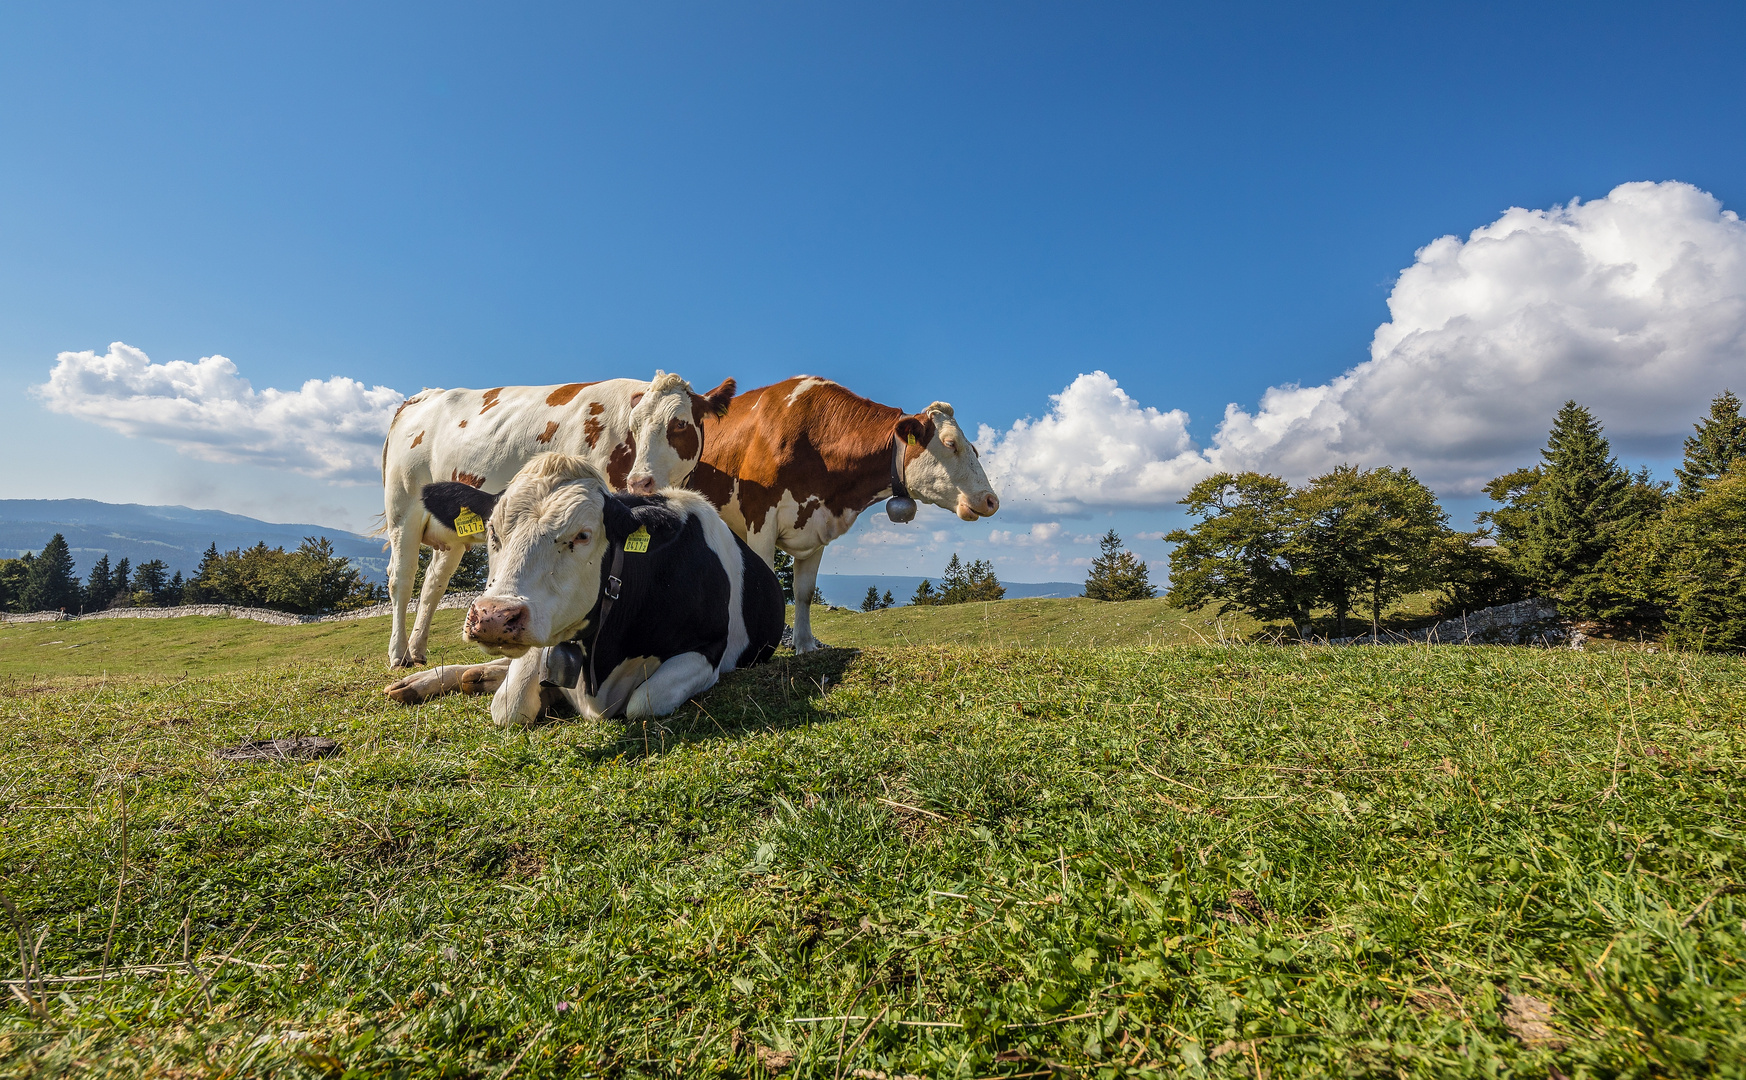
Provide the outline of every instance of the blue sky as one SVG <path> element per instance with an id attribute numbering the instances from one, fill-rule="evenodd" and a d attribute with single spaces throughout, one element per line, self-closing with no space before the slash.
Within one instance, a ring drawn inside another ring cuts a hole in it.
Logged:
<path id="1" fill-rule="evenodd" d="M 1641 181 L 1683 181 L 1733 209 L 1746 202 L 1739 6 L 1405 5 L 876 4 L 414 5 L 59 5 L 8 5 L 0 19 L 0 390 L 16 401 L 6 438 L 13 467 L 0 495 L 178 503 L 360 527 L 380 507 L 377 492 L 271 467 L 209 460 L 48 407 L 38 394 L 58 354 L 128 343 L 159 363 L 223 354 L 258 391 L 338 376 L 399 389 L 680 372 L 702 385 L 732 374 L 746 387 L 809 371 L 911 411 L 943 398 L 969 423 L 1006 431 L 1086 372 L 1103 371 L 1141 406 L 1187 412 L 1187 432 L 1204 447 L 1232 401 L 1253 412 L 1270 386 L 1321 385 L 1368 359 L 1392 289 L 1426 243 L 1491 225 L 1511 206 L 1545 210 Z M 924 517 L 925 543 L 847 546 L 827 572 L 927 572 L 953 548 L 992 556 L 1017 580 L 1071 576 L 1085 537 L 1113 524 L 1131 534 L 1168 527 L 1171 499 L 1033 509 L 977 526 Z M 1665 419 L 1622 435 L 1624 456 L 1664 468 L 1678 429 Z M 1716 390 L 1714 365 L 1687 390 L 1693 419 Z M 1547 393 L 1581 398 L 1590 381 L 1573 368 Z M 989 546 L 988 532 L 1032 529 L 1029 548 Z M 1471 490 L 1449 481 L 1450 506 L 1471 512 Z"/>

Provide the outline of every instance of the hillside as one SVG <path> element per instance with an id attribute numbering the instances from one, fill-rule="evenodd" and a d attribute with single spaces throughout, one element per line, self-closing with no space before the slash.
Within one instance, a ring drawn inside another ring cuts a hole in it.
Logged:
<path id="1" fill-rule="evenodd" d="M 84 499 L 58 500 L 0 500 L 0 555 L 11 557 L 40 550 L 56 532 L 65 535 L 81 578 L 106 553 L 113 563 L 125 557 L 135 565 L 154 558 L 164 560 L 171 572 L 193 573 L 210 544 L 216 543 L 221 551 L 249 547 L 264 540 L 269 546 L 294 548 L 307 536 L 325 536 L 333 542 L 336 552 L 354 561 L 371 581 L 385 581 L 387 563 L 381 540 L 321 525 L 268 522 L 226 512 L 183 507 L 109 503 Z"/>
<path id="2" fill-rule="evenodd" d="M 256 664 L 227 674 L 0 684 L 0 879 L 47 978 L 0 1011 L 0 1072 L 7 1075 L 718 1076 L 1688 1076 L 1725 1074 L 1746 1055 L 1737 808 L 1746 797 L 1746 663 L 1729 657 L 1590 655 L 1522 649 L 1195 648 L 1027 650 L 919 647 L 792 656 L 736 675 L 659 727 L 576 721 L 511 732 L 490 727 L 478 698 L 401 708 L 382 697 L 380 658 Z M 245 740 L 300 732 L 336 739 L 342 753 L 313 764 L 244 764 L 214 755 Z M 261 627 L 305 649 L 307 628 Z"/>

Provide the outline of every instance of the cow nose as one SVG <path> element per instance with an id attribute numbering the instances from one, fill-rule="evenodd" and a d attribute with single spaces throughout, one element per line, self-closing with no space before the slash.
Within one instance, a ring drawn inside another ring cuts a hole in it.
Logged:
<path id="1" fill-rule="evenodd" d="M 983 497 L 983 505 L 979 512 L 982 516 L 992 516 L 998 511 L 1000 503 L 998 498 L 994 493 L 990 492 Z"/>
<path id="2" fill-rule="evenodd" d="M 633 494 L 641 494 L 646 495 L 655 493 L 656 484 L 652 474 L 643 476 L 632 476 L 627 481 L 627 491 Z"/>
<path id="3" fill-rule="evenodd" d="M 526 644 L 522 640 L 528 629 L 530 613 L 526 604 L 515 604 L 481 598 L 471 605 L 465 622 L 464 637 L 468 640 L 487 645 L 512 646 Z"/>

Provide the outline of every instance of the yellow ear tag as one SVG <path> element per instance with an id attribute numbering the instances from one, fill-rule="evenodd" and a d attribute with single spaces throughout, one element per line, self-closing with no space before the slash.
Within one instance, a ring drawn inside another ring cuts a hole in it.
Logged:
<path id="1" fill-rule="evenodd" d="M 463 509 L 456 517 L 454 523 L 454 530 L 460 538 L 482 537 L 485 533 L 485 523 L 479 515 L 470 509 Z"/>
<path id="2" fill-rule="evenodd" d="M 917 444 L 917 438 L 912 434 L 907 436 L 907 443 L 912 446 Z"/>
<path id="3" fill-rule="evenodd" d="M 634 553 L 644 553 L 648 551 L 651 537 L 645 526 L 639 526 L 637 530 L 627 536 L 622 548 L 627 552 Z"/>

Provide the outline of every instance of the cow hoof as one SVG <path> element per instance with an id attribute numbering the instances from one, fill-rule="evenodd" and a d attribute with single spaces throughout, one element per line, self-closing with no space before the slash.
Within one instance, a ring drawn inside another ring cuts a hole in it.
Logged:
<path id="1" fill-rule="evenodd" d="M 420 665 L 423 661 L 416 661 L 409 657 L 402 657 L 398 658 L 391 658 L 388 666 L 390 670 L 405 670 L 412 669 Z"/>
<path id="2" fill-rule="evenodd" d="M 821 650 L 830 647 L 814 638 L 806 641 L 796 641 L 793 646 L 795 653 L 799 655 Z"/>
<path id="3" fill-rule="evenodd" d="M 407 678 L 395 682 L 384 688 L 384 694 L 394 700 L 402 704 L 411 705 L 421 704 L 426 699 L 419 689 L 415 678 Z"/>

